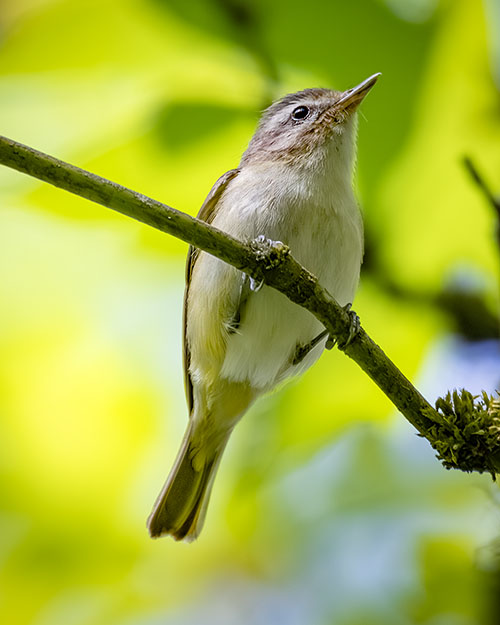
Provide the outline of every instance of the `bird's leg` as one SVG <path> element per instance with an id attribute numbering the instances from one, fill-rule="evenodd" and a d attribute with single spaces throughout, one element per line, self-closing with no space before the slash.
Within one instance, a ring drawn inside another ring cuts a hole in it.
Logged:
<path id="1" fill-rule="evenodd" d="M 227 325 L 228 333 L 232 334 L 238 331 L 240 326 L 241 321 L 250 293 L 253 289 L 252 288 L 251 278 L 247 274 L 242 274 L 242 279 L 240 289 L 240 294 L 237 307 L 232 318 Z"/>
<path id="2" fill-rule="evenodd" d="M 349 334 L 345 342 L 339 343 L 335 337 L 329 334 L 327 330 L 323 331 L 318 335 L 309 343 L 305 345 L 298 345 L 292 360 L 292 365 L 298 365 L 307 356 L 314 347 L 326 337 L 328 337 L 325 344 L 325 349 L 331 350 L 336 344 L 339 349 L 344 350 L 352 341 L 358 333 L 360 329 L 360 320 L 358 315 L 351 308 L 352 304 L 350 303 L 342 307 L 345 312 L 350 316 L 350 323 Z"/>
<path id="3" fill-rule="evenodd" d="M 316 345 L 328 335 L 328 331 L 324 330 L 311 341 L 305 345 L 297 345 L 294 356 L 292 360 L 292 365 L 296 365 L 300 363 L 312 350 Z"/>

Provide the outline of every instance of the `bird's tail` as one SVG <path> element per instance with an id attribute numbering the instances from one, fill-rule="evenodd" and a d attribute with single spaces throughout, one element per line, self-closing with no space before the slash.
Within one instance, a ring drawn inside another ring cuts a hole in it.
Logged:
<path id="1" fill-rule="evenodd" d="M 174 465 L 148 519 L 147 524 L 151 537 L 155 538 L 168 534 L 177 540 L 193 541 L 197 537 L 202 528 L 215 475 L 228 439 L 230 432 L 207 453 L 203 459 L 196 458 L 196 449 L 193 443 L 193 435 L 194 425 L 191 419 Z"/>

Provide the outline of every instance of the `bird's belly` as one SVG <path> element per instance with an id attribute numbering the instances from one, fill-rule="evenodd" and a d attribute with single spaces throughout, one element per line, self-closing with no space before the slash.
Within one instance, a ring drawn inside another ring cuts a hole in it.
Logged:
<path id="1" fill-rule="evenodd" d="M 310 312 L 288 300 L 285 295 L 265 285 L 259 292 L 251 293 L 245 305 L 240 324 L 236 332 L 228 336 L 221 376 L 234 381 L 247 381 L 253 387 L 266 391 L 287 377 L 301 373 L 313 364 L 322 353 L 326 339 L 315 347 L 297 366 L 292 364 L 297 347 L 307 345 L 325 328 Z M 318 276 L 320 284 L 326 288 L 341 305 L 351 302 L 358 282 L 362 251 L 362 241 L 356 228 L 345 222 L 341 225 L 337 222 L 330 228 L 323 223 L 321 232 L 316 233 L 309 242 L 304 233 L 295 240 L 293 236 L 285 239 L 290 246 L 293 255 L 308 269 Z"/>
<path id="2" fill-rule="evenodd" d="M 292 361 L 298 344 L 306 344 L 322 331 L 322 326 L 311 313 L 289 301 L 282 293 L 265 286 L 259 292 L 251 294 L 245 307 L 244 317 L 239 329 L 228 337 L 225 357 L 221 371 L 221 377 L 235 381 L 248 381 L 252 387 L 264 390 L 269 389 L 286 377 L 300 372 L 311 365 L 321 354 L 322 349 L 319 345 L 297 366 L 292 366 Z"/>

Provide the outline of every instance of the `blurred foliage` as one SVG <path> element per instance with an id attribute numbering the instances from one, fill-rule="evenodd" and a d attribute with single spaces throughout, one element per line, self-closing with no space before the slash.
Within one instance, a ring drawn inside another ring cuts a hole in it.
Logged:
<path id="1" fill-rule="evenodd" d="M 372 625 L 497 623 L 500 570 L 498 546 L 500 498 L 488 477 L 442 471 L 431 450 L 393 410 L 385 396 L 341 353 L 328 353 L 304 377 L 258 403 L 237 428 L 220 472 L 203 534 L 195 545 L 149 541 L 144 521 L 175 453 L 185 425 L 180 340 L 185 244 L 12 171 L 0 170 L 0 422 L 0 620 L 21 625 L 100 625 L 224 623 Z M 360 112 L 358 185 L 367 230 L 367 260 L 355 307 L 366 329 L 431 400 L 447 392 L 447 384 L 491 392 L 500 385 L 498 342 L 498 249 L 495 243 L 495 215 L 464 170 L 461 159 L 467 154 L 500 192 L 500 13 L 495 0 L 332 0 L 272 0 L 108 0 L 3 0 L 0 5 L 0 132 L 195 214 L 217 176 L 235 166 L 253 131 L 260 110 L 275 96 L 312 85 L 346 89 L 377 70 L 384 74 Z"/>

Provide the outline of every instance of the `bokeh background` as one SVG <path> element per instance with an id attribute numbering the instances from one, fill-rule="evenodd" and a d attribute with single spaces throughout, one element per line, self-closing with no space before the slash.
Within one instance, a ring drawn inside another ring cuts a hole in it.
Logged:
<path id="1" fill-rule="evenodd" d="M 338 352 L 327 353 L 304 377 L 258 403 L 238 426 L 219 473 L 203 534 L 194 545 L 149 540 L 144 523 L 177 450 L 186 421 L 181 364 L 181 321 L 185 244 L 152 229 L 9 170 L 0 169 L 0 621 L 17 625 L 190 625 L 195 623 L 289 625 L 468 625 L 499 622 L 500 493 L 490 477 L 444 471 L 431 450 L 358 367 Z M 369 333 L 430 400 L 457 386 L 492 392 L 500 386 L 498 327 L 499 252 L 494 212 L 462 165 L 468 154 L 493 188 L 500 192 L 500 9 L 497 0 L 271 0 L 85 0 L 0 0 L 0 132 L 194 214 L 217 176 L 237 165 L 262 109 L 276 96 L 310 86 L 350 87 L 378 70 L 384 75 L 361 108 L 356 186 L 365 217 L 368 249 L 355 307 Z"/>

